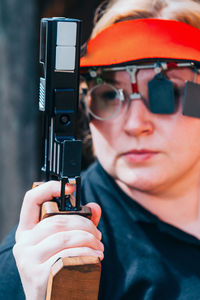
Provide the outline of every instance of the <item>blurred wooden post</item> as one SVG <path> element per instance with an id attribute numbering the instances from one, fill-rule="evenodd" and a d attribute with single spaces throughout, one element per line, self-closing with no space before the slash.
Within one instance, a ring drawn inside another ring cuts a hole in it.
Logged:
<path id="1" fill-rule="evenodd" d="M 35 125 L 38 97 L 38 88 L 36 82 L 36 76 L 38 65 L 36 31 L 39 25 L 36 10 L 37 2 L 32 0 L 15 0 L 11 1 L 1 0 L 0 3 L 0 99 L 0 168 L 1 172 L 0 191 L 1 196 L 0 207 L 0 239 L 17 223 L 21 205 L 25 191 L 31 188 L 31 183 L 36 177 L 36 153 L 37 149 L 35 133 Z"/>

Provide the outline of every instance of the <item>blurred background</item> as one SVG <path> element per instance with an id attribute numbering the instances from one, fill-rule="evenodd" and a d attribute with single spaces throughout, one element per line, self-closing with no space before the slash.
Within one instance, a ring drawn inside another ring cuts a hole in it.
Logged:
<path id="1" fill-rule="evenodd" d="M 55 17 L 62 16 L 81 19 L 83 22 L 82 44 L 88 39 L 92 28 L 94 11 L 102 1 L 100 0 L 45 0 L 41 1 L 37 0 L 1 0 L 0 3 L 0 173 L 0 241 L 18 221 L 22 202 L 24 195 L 27 190 L 31 189 L 33 181 L 38 181 L 40 177 L 40 121 L 38 109 L 39 65 L 39 32 L 40 18 L 45 17 Z"/>

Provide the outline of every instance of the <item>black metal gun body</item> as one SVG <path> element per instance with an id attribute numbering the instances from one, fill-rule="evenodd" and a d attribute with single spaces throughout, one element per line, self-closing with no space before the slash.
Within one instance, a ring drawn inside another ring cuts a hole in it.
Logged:
<path id="1" fill-rule="evenodd" d="M 41 67 L 40 86 L 39 109 L 43 115 L 43 134 L 42 141 L 43 145 L 42 162 L 42 171 L 46 181 L 54 179 L 61 180 L 61 197 L 57 200 L 60 211 L 71 210 L 80 210 L 80 181 L 81 159 L 81 141 L 75 139 L 75 130 L 78 107 L 79 89 L 79 73 L 81 24 L 80 20 L 63 18 L 44 18 L 41 20 L 40 41 L 40 61 Z M 69 196 L 65 196 L 65 184 L 68 182 L 76 185 L 75 205 L 71 204 Z"/>

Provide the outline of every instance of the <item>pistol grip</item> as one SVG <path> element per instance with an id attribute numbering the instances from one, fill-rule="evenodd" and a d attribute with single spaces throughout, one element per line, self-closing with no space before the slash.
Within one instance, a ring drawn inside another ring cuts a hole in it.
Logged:
<path id="1" fill-rule="evenodd" d="M 46 201 L 48 202 L 44 202 L 41 208 L 41 212 L 40 219 L 41 220 L 54 215 L 80 215 L 85 217 L 89 219 L 91 219 L 92 214 L 90 208 L 86 206 L 81 206 L 81 209 L 77 211 L 75 210 L 63 211 L 59 211 L 57 202 L 52 201 Z"/>
<path id="2" fill-rule="evenodd" d="M 87 256 L 83 257 L 70 257 L 60 258 L 53 264 L 51 268 L 47 287 L 46 300 L 78 300 L 82 299 L 93 300 L 98 300 L 99 285 L 101 272 L 101 265 L 99 257 Z M 50 217 L 56 215 L 80 215 L 90 219 L 92 214 L 90 208 L 86 206 L 81 206 L 81 209 L 78 211 L 59 211 L 57 202 L 52 201 L 48 201 L 43 204 L 41 210 L 41 220 L 45 218 Z"/>

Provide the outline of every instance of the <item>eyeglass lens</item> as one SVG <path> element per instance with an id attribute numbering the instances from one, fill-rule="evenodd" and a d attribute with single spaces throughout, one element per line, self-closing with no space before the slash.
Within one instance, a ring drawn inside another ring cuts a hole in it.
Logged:
<path id="1" fill-rule="evenodd" d="M 95 118 L 101 120 L 108 120 L 113 118 L 126 107 L 128 107 L 128 103 L 130 100 L 130 95 L 128 95 L 126 91 L 116 89 L 112 84 L 102 83 L 92 88 L 89 93 L 87 97 L 87 104 L 90 114 Z M 182 99 L 183 89 L 177 93 L 177 87 L 175 88 L 170 80 L 169 80 L 164 76 L 161 77 L 157 75 L 148 83 L 148 87 L 144 95 L 141 95 L 141 98 L 147 106 L 149 110 L 153 113 L 160 114 L 170 114 L 174 112 L 179 104 L 180 98 Z M 179 95 L 177 98 L 177 94 Z"/>
<path id="2" fill-rule="evenodd" d="M 87 98 L 87 104 L 91 114 L 98 119 L 106 120 L 112 118 L 120 111 L 121 105 L 120 96 L 118 91 L 114 86 L 107 84 L 101 84 L 96 86 L 90 91 L 90 92 Z"/>

